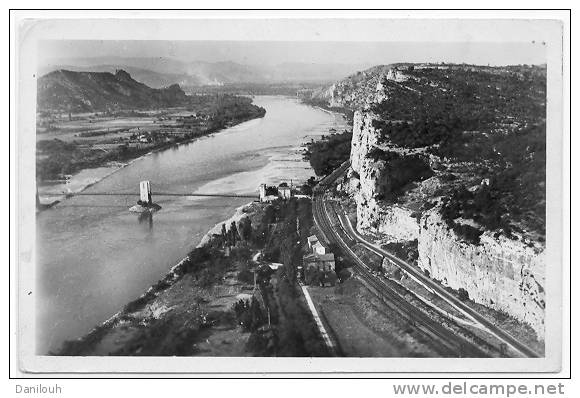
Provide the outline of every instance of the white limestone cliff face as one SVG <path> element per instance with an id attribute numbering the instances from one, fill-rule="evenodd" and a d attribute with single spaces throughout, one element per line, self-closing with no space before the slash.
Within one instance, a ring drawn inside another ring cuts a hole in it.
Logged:
<path id="1" fill-rule="evenodd" d="M 390 80 L 397 82 L 404 82 L 408 80 L 409 80 L 409 76 L 403 73 L 400 69 L 395 67 L 389 70 L 386 76 L 387 79 Z"/>
<path id="2" fill-rule="evenodd" d="M 375 95 L 375 89 L 380 82 L 392 67 L 388 65 L 380 65 L 364 71 L 358 72 L 338 82 L 327 88 L 316 91 L 312 94 L 312 98 L 326 101 L 330 107 L 346 107 L 352 109 L 357 109 L 362 108 L 376 100 Z"/>
<path id="3" fill-rule="evenodd" d="M 378 144 L 378 138 L 379 134 L 373 125 L 373 121 L 379 118 L 371 112 L 367 112 L 355 111 L 353 118 L 353 135 L 351 145 L 351 161 L 352 169 L 360 174 L 360 171 L 364 163 L 368 160 L 366 157 L 371 148 Z"/>
<path id="4" fill-rule="evenodd" d="M 376 199 L 380 189 L 378 183 L 386 169 L 384 160 L 375 162 L 366 156 L 378 142 L 378 133 L 372 124 L 378 117 L 369 111 L 358 111 L 354 113 L 351 153 L 351 164 L 350 181 L 346 188 L 353 196 L 357 206 L 357 229 L 383 233 L 395 240 L 406 241 L 418 239 L 418 263 L 421 268 L 428 271 L 432 277 L 455 289 L 464 288 L 474 301 L 507 313 L 528 324 L 535 330 L 540 339 L 544 336 L 544 283 L 545 256 L 541 249 L 528 248 L 523 242 L 502 237 L 495 238 L 489 233 L 483 234 L 479 245 L 464 242 L 442 220 L 437 207 L 423 213 L 419 220 L 412 216 L 412 211 L 399 205 L 387 205 Z M 432 195 L 426 194 L 425 199 L 432 199 Z"/>
<path id="5" fill-rule="evenodd" d="M 354 193 L 354 197 L 357 204 L 357 228 L 363 230 L 368 229 L 386 234 L 401 240 L 411 240 L 416 239 L 419 229 L 418 221 L 411 216 L 411 210 L 396 206 L 385 206 L 376 198 L 380 193 L 376 183 L 385 172 L 385 161 L 376 162 L 366 156 L 370 150 L 377 145 L 378 134 L 372 123 L 378 117 L 371 112 L 362 112 L 358 111 L 354 113 L 353 126 L 353 136 L 351 148 L 351 166 L 354 173 L 359 175 L 351 176 L 351 180 L 357 181 L 356 186 L 349 189 Z"/>
<path id="6" fill-rule="evenodd" d="M 448 227 L 436 209 L 432 209 L 421 216 L 418 244 L 419 260 L 419 267 L 430 272 L 430 276 L 455 289 L 463 288 L 469 293 L 469 297 L 476 302 L 507 313 L 528 324 L 536 331 L 538 337 L 543 338 L 544 334 L 545 300 L 544 286 L 545 282 L 545 256 L 543 250 L 539 253 L 522 242 L 500 236 L 496 239 L 488 231 L 481 236 L 481 243 L 477 245 L 464 242 Z"/>

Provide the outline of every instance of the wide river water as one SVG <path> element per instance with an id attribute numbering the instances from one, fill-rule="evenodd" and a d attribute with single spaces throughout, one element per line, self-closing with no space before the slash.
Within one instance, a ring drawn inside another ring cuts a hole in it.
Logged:
<path id="1" fill-rule="evenodd" d="M 120 310 L 128 302 L 138 297 L 197 245 L 205 233 L 218 222 L 230 216 L 237 207 L 251 200 L 246 198 L 152 197 L 163 208 L 149 220 L 142 220 L 127 210 L 139 197 L 134 196 L 79 196 L 68 199 L 37 216 L 37 312 L 36 319 L 37 341 L 36 352 L 41 355 L 58 348 L 65 340 L 78 338 Z M 139 180 L 151 180 L 152 191 L 184 193 L 194 192 L 256 194 L 258 185 L 263 182 L 273 184 L 292 179 L 299 184 L 315 173 L 302 158 L 302 144 L 329 132 L 331 128 L 341 131 L 347 126 L 345 120 L 340 116 L 304 105 L 291 98 L 275 96 L 259 96 L 253 101 L 267 110 L 264 118 L 249 121 L 207 137 L 163 151 L 150 154 L 117 171 L 88 188 L 84 192 L 138 192 Z"/>

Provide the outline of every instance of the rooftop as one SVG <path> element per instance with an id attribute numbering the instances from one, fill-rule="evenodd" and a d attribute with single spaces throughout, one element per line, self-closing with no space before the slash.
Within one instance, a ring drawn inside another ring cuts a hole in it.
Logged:
<path id="1" fill-rule="evenodd" d="M 314 253 L 307 255 L 303 257 L 304 260 L 309 261 L 335 261 L 335 258 L 333 253 L 329 253 L 321 255 Z"/>

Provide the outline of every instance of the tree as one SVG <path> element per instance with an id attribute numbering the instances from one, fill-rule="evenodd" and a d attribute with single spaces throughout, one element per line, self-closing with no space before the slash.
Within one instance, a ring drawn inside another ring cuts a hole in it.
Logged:
<path id="1" fill-rule="evenodd" d="M 221 227 L 222 245 L 225 245 L 228 240 L 225 224 L 222 224 Z"/>
<path id="2" fill-rule="evenodd" d="M 301 193 L 305 195 L 312 195 L 313 191 L 312 187 L 308 184 L 303 184 L 300 189 Z"/>
<path id="3" fill-rule="evenodd" d="M 259 328 L 264 322 L 264 315 L 257 300 L 253 295 L 250 307 L 251 319 L 251 330 L 255 330 Z"/>
<path id="4" fill-rule="evenodd" d="M 268 205 L 264 210 L 264 213 L 262 223 L 266 224 L 270 224 L 276 222 L 276 213 L 274 208 L 272 205 Z"/>
<path id="5" fill-rule="evenodd" d="M 238 236 L 238 232 L 235 221 L 233 221 L 230 226 L 230 231 L 229 229 L 230 235 L 230 242 L 233 247 L 234 245 L 235 247 Z"/>
<path id="6" fill-rule="evenodd" d="M 333 271 L 328 271 L 326 277 L 326 282 L 328 282 L 331 286 L 335 286 L 336 283 L 338 278 L 337 277 L 336 273 Z"/>
<path id="7" fill-rule="evenodd" d="M 243 218 L 239 220 L 238 224 L 239 228 L 239 232 L 240 238 L 243 241 L 248 241 L 251 239 L 252 233 L 252 227 L 251 220 L 247 217 L 243 217 Z"/>
<path id="8" fill-rule="evenodd" d="M 280 256 L 284 265 L 285 270 L 289 281 L 293 284 L 296 280 L 296 267 L 294 263 L 294 247 L 291 236 L 287 236 L 282 243 L 280 250 Z"/>
<path id="9" fill-rule="evenodd" d="M 351 273 L 348 269 L 344 268 L 343 269 L 339 271 L 338 275 L 341 282 L 343 282 L 347 280 L 351 275 Z"/>

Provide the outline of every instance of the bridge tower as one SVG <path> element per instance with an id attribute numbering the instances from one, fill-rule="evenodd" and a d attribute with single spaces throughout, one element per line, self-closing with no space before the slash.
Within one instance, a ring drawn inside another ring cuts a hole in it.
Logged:
<path id="1" fill-rule="evenodd" d="M 146 205 L 150 205 L 152 203 L 151 192 L 150 181 L 146 180 L 140 182 L 140 198 L 141 202 Z"/>

